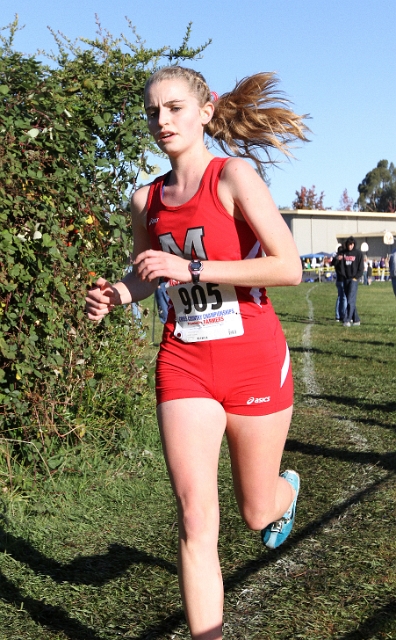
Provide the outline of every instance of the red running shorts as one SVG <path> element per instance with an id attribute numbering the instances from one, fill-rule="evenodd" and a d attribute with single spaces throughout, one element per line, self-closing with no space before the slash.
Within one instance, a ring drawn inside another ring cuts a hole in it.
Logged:
<path id="1" fill-rule="evenodd" d="M 242 336 L 196 343 L 185 343 L 174 337 L 172 324 L 165 325 L 163 338 L 157 360 L 156 377 L 157 404 L 177 399 L 188 398 L 210 398 L 219 402 L 227 413 L 250 416 L 259 416 L 272 414 L 290 407 L 293 403 L 293 383 L 289 351 L 280 323 L 272 307 L 266 307 L 260 314 L 244 319 L 244 332 Z"/>

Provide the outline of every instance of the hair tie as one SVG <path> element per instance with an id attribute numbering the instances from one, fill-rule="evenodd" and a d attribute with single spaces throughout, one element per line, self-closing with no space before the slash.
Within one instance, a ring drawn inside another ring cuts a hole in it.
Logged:
<path id="1" fill-rule="evenodd" d="M 215 91 L 211 91 L 210 94 L 213 102 L 215 102 L 219 99 L 219 95 Z"/>

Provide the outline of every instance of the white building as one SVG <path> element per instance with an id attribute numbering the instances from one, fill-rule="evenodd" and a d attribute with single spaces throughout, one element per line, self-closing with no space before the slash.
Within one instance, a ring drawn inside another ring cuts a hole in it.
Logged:
<path id="1" fill-rule="evenodd" d="M 365 253 L 372 258 L 384 257 L 392 251 L 395 245 L 385 244 L 384 239 L 385 233 L 390 232 L 396 240 L 396 213 L 386 213 L 355 211 L 314 210 L 304 210 L 282 209 L 281 213 L 291 231 L 300 255 L 323 252 L 332 253 L 336 251 L 338 245 L 351 235 L 355 237 L 358 249 L 364 241 L 370 247 Z"/>

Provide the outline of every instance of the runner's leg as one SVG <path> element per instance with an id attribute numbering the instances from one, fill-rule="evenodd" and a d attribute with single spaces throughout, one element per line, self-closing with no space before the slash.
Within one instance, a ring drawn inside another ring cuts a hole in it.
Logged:
<path id="1" fill-rule="evenodd" d="M 177 500 L 179 527 L 179 547 L 178 568 L 180 588 L 185 612 L 193 639 L 206 640 L 219 640 L 222 636 L 223 586 L 217 548 L 219 524 L 219 515 L 217 477 L 219 453 L 226 424 L 226 415 L 221 405 L 212 399 L 202 398 L 194 398 L 168 401 L 158 405 L 158 416 L 164 452 L 173 489 Z"/>
<path id="2" fill-rule="evenodd" d="M 277 413 L 263 416 L 244 416 L 233 414 L 227 414 L 227 426 L 226 433 L 230 452 L 236 497 L 241 514 L 249 528 L 255 530 L 261 530 L 269 524 L 281 518 L 290 506 L 295 494 L 289 483 L 283 478 L 279 477 L 280 465 L 286 439 L 292 415 L 292 407 Z"/>

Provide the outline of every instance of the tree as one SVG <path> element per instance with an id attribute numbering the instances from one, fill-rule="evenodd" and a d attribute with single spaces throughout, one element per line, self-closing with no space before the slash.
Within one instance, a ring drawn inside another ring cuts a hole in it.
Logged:
<path id="1" fill-rule="evenodd" d="M 307 187 L 302 186 L 300 190 L 295 192 L 297 197 L 292 204 L 294 209 L 306 209 L 310 210 L 317 209 L 323 210 L 324 208 L 323 199 L 324 201 L 324 191 L 321 192 L 320 196 L 317 195 L 315 189 L 315 184 L 309 189 L 305 188 Z"/>
<path id="2" fill-rule="evenodd" d="M 351 211 L 353 208 L 354 202 L 352 197 L 351 199 L 348 195 L 347 189 L 345 189 L 342 194 L 341 198 L 340 199 L 339 209 L 342 211 Z"/>
<path id="3" fill-rule="evenodd" d="M 384 212 L 396 212 L 396 169 L 393 163 L 389 164 L 387 160 L 381 160 L 374 169 L 368 172 L 362 182 L 358 185 L 359 197 L 357 203 L 361 210 Z"/>
<path id="4" fill-rule="evenodd" d="M 168 64 L 174 60 L 196 57 L 206 45 L 193 50 L 188 46 L 191 24 L 179 49 L 162 48 L 155 50 L 146 48 L 137 36 L 133 44 L 124 37 L 115 39 L 98 25 L 98 37 L 94 40 L 80 39 L 80 45 L 70 43 L 65 36 L 54 34 L 58 49 L 50 68 L 33 57 L 26 57 L 12 48 L 18 25 L 17 18 L 9 27 L 10 37 L 0 34 L 0 420 L 7 429 L 24 429 L 11 434 L 26 437 L 29 425 L 49 431 L 70 431 L 78 416 L 84 396 L 99 383 L 92 365 L 105 334 L 111 330 L 123 332 L 126 325 L 124 309 L 120 308 L 99 327 L 91 327 L 84 317 L 84 300 L 87 287 L 98 273 L 112 281 L 121 277 L 133 243 L 129 219 L 124 213 L 128 192 L 136 186 L 141 170 L 152 171 L 147 162 L 147 153 L 152 143 L 146 124 L 143 105 L 144 85 L 151 71 L 163 60 Z M 128 378 L 133 379 L 133 363 Z"/>

